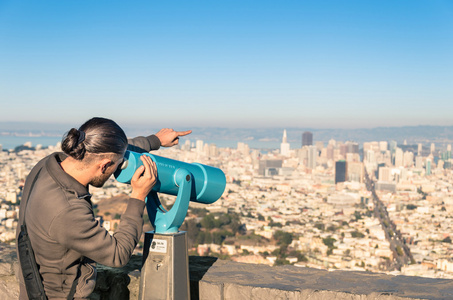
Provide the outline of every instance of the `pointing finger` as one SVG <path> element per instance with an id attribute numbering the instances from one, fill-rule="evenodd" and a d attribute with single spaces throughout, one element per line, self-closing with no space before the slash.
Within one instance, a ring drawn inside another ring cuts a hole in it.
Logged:
<path id="1" fill-rule="evenodd" d="M 178 135 L 176 136 L 184 136 L 189 134 L 193 131 L 192 130 L 188 130 L 186 131 L 176 131 L 174 132 Z"/>

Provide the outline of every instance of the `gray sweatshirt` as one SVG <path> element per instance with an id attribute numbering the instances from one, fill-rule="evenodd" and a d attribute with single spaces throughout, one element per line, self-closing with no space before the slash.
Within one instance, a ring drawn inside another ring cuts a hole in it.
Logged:
<path id="1" fill-rule="evenodd" d="M 141 237 L 143 224 L 143 214 L 145 203 L 141 200 L 130 198 L 126 210 L 123 214 L 118 228 L 112 236 L 100 224 L 95 218 L 88 189 L 69 175 L 58 164 L 67 157 L 65 153 L 53 153 L 39 162 L 32 170 L 27 178 L 24 189 L 23 200 L 27 199 L 32 181 L 36 174 L 40 171 L 37 179 L 29 198 L 25 213 L 27 228 L 43 282 L 46 294 L 49 299 L 66 299 L 76 276 L 80 264 L 80 274 L 74 298 L 87 298 L 94 290 L 96 278 L 95 262 L 112 267 L 120 267 L 125 265 L 129 260 L 136 245 Z M 138 152 L 146 152 L 157 149 L 161 146 L 158 138 L 154 136 L 136 138 L 128 141 L 134 145 L 128 149 Z M 20 299 L 28 299 L 23 281 L 22 275 L 19 271 L 20 289 Z M 22 201 L 20 206 L 19 221 L 17 235 L 24 220 L 24 208 L 27 201 Z"/>

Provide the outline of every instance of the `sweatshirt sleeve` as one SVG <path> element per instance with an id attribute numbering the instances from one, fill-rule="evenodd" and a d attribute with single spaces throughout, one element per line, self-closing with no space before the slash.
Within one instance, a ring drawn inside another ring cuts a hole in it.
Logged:
<path id="1" fill-rule="evenodd" d="M 103 228 L 95 218 L 91 208 L 83 204 L 75 204 L 66 209 L 59 214 L 52 223 L 49 232 L 50 236 L 56 241 L 65 247 L 73 250 L 101 264 L 112 267 L 120 267 L 125 265 L 129 260 L 141 236 L 143 227 L 143 214 L 145 203 L 137 199 L 130 198 L 125 212 L 122 216 L 119 226 L 115 233 L 111 235 Z"/>
<path id="2" fill-rule="evenodd" d="M 128 139 L 128 150 L 141 153 L 159 149 L 161 145 L 161 143 L 159 139 L 156 135 L 151 135 L 147 137 L 140 136 L 132 139 Z"/>

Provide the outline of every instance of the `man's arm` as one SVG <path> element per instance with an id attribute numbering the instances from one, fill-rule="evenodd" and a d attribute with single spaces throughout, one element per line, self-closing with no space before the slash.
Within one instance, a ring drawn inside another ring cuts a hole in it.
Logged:
<path id="1" fill-rule="evenodd" d="M 95 261 L 108 266 L 117 267 L 124 266 L 129 260 L 142 232 L 143 222 L 143 212 L 145 205 L 145 198 L 154 185 L 157 177 L 157 169 L 155 164 L 148 155 L 140 158 L 144 164 L 137 169 L 131 181 L 132 190 L 131 197 L 128 202 L 126 212 L 122 215 L 118 230 L 111 236 L 104 228 L 100 227 L 98 221 L 94 219 L 94 215 L 90 204 L 86 201 L 79 201 L 62 210 L 54 220 L 49 231 L 49 235 L 55 240 L 67 248 L 72 249 L 89 258 Z"/>
<path id="2" fill-rule="evenodd" d="M 179 137 L 187 135 L 191 133 L 191 130 L 183 131 L 176 131 L 172 129 L 167 128 L 163 128 L 158 132 L 154 135 L 151 135 L 147 137 L 140 136 L 132 139 L 128 139 L 128 150 L 140 153 L 147 152 L 154 150 L 158 150 L 161 146 L 164 147 L 170 147 L 179 144 Z"/>
<path id="3" fill-rule="evenodd" d="M 104 265 L 114 267 L 120 267 L 125 265 L 129 261 L 133 251 L 142 233 L 143 221 L 143 213 L 145 205 L 144 201 L 132 198 L 129 198 L 126 211 L 122 215 L 119 226 L 112 237 L 99 223 L 96 219 L 95 221 L 91 208 L 84 204 L 72 205 L 67 209 L 63 211 L 55 218 L 49 231 L 50 237 L 57 242 L 67 248 L 76 251 L 82 255 Z"/>
<path id="4" fill-rule="evenodd" d="M 151 135 L 147 137 L 141 136 L 132 139 L 128 139 L 128 145 L 129 143 L 127 150 L 136 152 L 141 153 L 149 152 L 153 150 L 157 150 L 161 147 L 161 143 L 159 139 L 156 135 Z"/>

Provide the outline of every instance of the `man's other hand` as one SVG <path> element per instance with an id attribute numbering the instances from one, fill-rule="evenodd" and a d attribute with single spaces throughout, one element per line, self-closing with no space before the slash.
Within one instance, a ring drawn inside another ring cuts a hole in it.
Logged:
<path id="1" fill-rule="evenodd" d="M 143 154 L 140 158 L 144 164 L 138 168 L 134 174 L 131 180 L 131 184 L 132 190 L 131 197 L 144 201 L 147 196 L 154 186 L 156 182 L 157 178 L 157 169 L 156 165 L 154 161 L 152 161 L 151 157 Z"/>
<path id="2" fill-rule="evenodd" d="M 193 131 L 189 130 L 185 131 L 175 131 L 172 129 L 166 128 L 164 128 L 155 134 L 159 139 L 161 143 L 161 146 L 166 147 L 170 147 L 178 144 L 179 142 L 179 138 L 180 136 L 184 136 L 189 134 Z"/>

